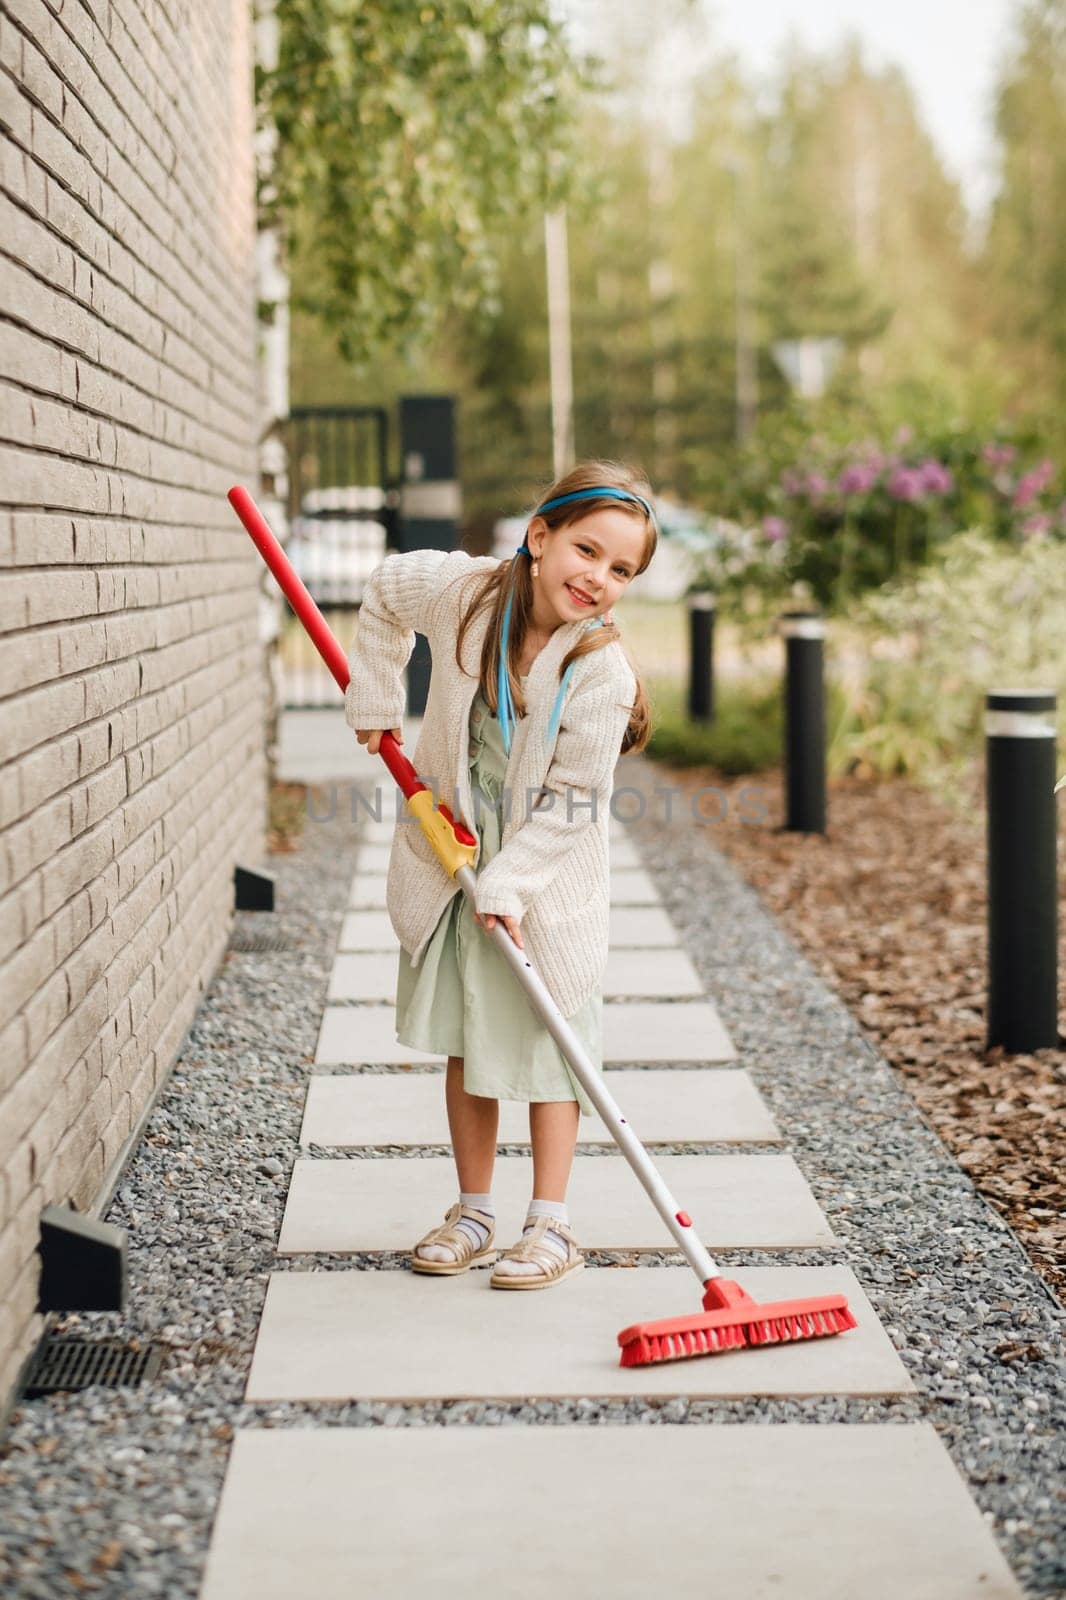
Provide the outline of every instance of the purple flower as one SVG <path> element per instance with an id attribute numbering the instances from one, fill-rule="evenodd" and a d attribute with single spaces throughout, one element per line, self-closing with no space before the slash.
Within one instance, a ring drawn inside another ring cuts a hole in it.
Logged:
<path id="1" fill-rule="evenodd" d="M 1037 513 L 1027 517 L 1022 524 L 1022 531 L 1025 538 L 1036 537 L 1043 537 L 1051 528 L 1053 519 L 1050 513 Z"/>
<path id="2" fill-rule="evenodd" d="M 994 469 L 1009 466 L 1016 456 L 1016 448 L 1009 444 L 1000 444 L 993 442 L 982 447 L 981 456 L 984 463 Z"/>
<path id="3" fill-rule="evenodd" d="M 795 496 L 803 493 L 805 485 L 805 479 L 803 474 L 795 469 L 789 468 L 783 472 L 780 480 L 782 489 L 786 494 Z"/>
<path id="4" fill-rule="evenodd" d="M 780 517 L 775 515 L 766 515 L 762 521 L 762 531 L 765 538 L 772 542 L 778 542 L 786 538 L 788 531 L 788 523 Z"/>
<path id="5" fill-rule="evenodd" d="M 897 430 L 894 439 L 894 443 L 897 448 L 905 445 L 911 442 L 914 437 L 914 429 L 908 424 L 901 424 Z"/>
<path id="6" fill-rule="evenodd" d="M 1020 478 L 1014 492 L 1013 505 L 1018 509 L 1023 508 L 1047 487 L 1054 475 L 1054 463 L 1049 459 L 1045 459 L 1035 468 Z"/>
<path id="7" fill-rule="evenodd" d="M 935 494 L 948 494 L 954 487 L 953 475 L 948 467 L 931 458 L 924 461 L 917 470 L 921 475 L 923 488 L 927 492 Z"/>
<path id="8" fill-rule="evenodd" d="M 827 493 L 828 487 L 828 480 L 823 474 L 816 472 L 807 474 L 806 483 L 806 488 L 811 500 L 819 499 Z"/>
<path id="9" fill-rule="evenodd" d="M 865 495 L 874 487 L 878 474 L 876 469 L 865 463 L 856 462 L 844 467 L 837 480 L 837 489 L 841 495 Z"/>
<path id="10" fill-rule="evenodd" d="M 920 500 L 923 490 L 923 477 L 920 469 L 904 466 L 898 466 L 892 471 L 887 484 L 888 492 L 893 499 L 908 503 Z"/>

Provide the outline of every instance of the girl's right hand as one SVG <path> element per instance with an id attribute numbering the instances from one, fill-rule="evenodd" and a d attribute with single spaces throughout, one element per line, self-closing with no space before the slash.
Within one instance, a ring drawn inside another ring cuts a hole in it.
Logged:
<path id="1" fill-rule="evenodd" d="M 359 743 L 367 746 L 368 752 L 373 755 L 378 753 L 382 736 L 386 731 L 390 732 L 397 743 L 402 745 L 403 741 L 402 727 L 396 727 L 390 730 L 375 729 L 371 730 L 356 730 L 356 736 Z"/>

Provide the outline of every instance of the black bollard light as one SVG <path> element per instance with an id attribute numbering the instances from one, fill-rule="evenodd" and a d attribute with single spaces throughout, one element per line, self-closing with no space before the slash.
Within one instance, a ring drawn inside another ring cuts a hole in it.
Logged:
<path id="1" fill-rule="evenodd" d="M 1056 761 L 1055 692 L 1022 688 L 988 692 L 985 711 L 988 887 L 988 976 L 987 1047 L 1000 1045 L 1013 1054 L 1057 1046 L 1057 927 L 1055 767 Z"/>
<path id="2" fill-rule="evenodd" d="M 713 595 L 703 590 L 689 595 L 689 668 L 688 713 L 690 719 L 706 722 L 714 721 L 713 641 L 716 602 Z"/>
<path id="3" fill-rule="evenodd" d="M 798 610 L 780 614 L 776 625 L 786 644 L 784 755 L 785 779 L 785 820 L 782 830 L 826 834 L 826 757 L 824 663 L 825 621 L 817 610 Z"/>

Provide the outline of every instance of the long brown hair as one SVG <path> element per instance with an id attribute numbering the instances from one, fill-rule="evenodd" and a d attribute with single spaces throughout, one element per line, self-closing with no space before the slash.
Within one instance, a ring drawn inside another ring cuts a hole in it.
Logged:
<path id="1" fill-rule="evenodd" d="M 496 674 L 502 635 L 503 614 L 509 591 L 513 596 L 506 665 L 516 716 L 523 716 L 526 708 L 517 670 L 532 614 L 533 588 L 529 557 L 516 554 L 489 573 L 460 621 L 456 644 L 456 663 L 464 671 L 461 655 L 465 633 L 474 616 L 485 606 L 493 610 L 482 647 L 479 674 L 481 691 L 492 712 L 497 710 Z M 604 486 L 628 490 L 651 501 L 652 489 L 646 477 L 639 469 L 607 460 L 588 460 L 578 464 L 541 493 L 533 510 L 525 517 L 526 525 L 539 514 L 552 532 L 579 521 L 604 506 L 620 510 L 640 521 L 646 531 L 643 557 L 634 576 L 647 568 L 657 548 L 656 524 L 639 505 L 608 497 L 591 497 L 542 513 L 538 506 L 575 490 Z M 618 640 L 637 680 L 635 699 L 619 753 L 638 752 L 646 746 L 651 732 L 650 705 L 640 674 L 624 644 L 617 622 L 605 623 L 582 634 L 566 655 L 559 668 L 560 681 L 571 661 Z"/>

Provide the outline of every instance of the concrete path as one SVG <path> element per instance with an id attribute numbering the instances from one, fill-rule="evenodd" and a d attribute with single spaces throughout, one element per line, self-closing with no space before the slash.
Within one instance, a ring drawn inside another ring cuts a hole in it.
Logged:
<path id="1" fill-rule="evenodd" d="M 243 1431 L 235 1438 L 202 1600 L 287 1600 L 304 1591 L 326 1600 L 364 1595 L 466 1600 L 477 1593 L 524 1600 L 610 1596 L 615 1600 L 702 1600 L 718 1595 L 791 1600 L 1007 1600 L 1018 1592 L 932 1427 L 822 1426 L 749 1427 L 729 1424 L 708 1428 L 555 1428 Z M 457 1536 L 456 1525 L 475 1492 L 480 1537 Z"/>
<path id="2" fill-rule="evenodd" d="M 583 1246 L 623 1258 L 591 1261 L 564 1284 L 534 1296 L 492 1292 L 484 1272 L 436 1280 L 405 1271 L 403 1255 L 454 1199 L 439 1063 L 396 1043 L 391 1023 L 396 943 L 382 906 L 389 821 L 367 824 L 338 948 L 307 1097 L 301 1141 L 319 1153 L 295 1164 L 278 1252 L 308 1258 L 309 1271 L 282 1262 L 271 1276 L 245 1396 L 247 1403 L 487 1398 L 907 1396 L 915 1389 L 863 1288 L 863 1264 L 790 1265 L 789 1252 L 805 1246 L 832 1253 L 838 1243 L 791 1152 L 764 1146 L 787 1140 L 746 1073 L 712 1000 L 700 992 L 675 927 L 632 848 L 612 849 L 612 961 L 605 1002 L 605 1070 L 638 1131 L 671 1148 L 655 1158 L 710 1245 L 758 1250 L 759 1263 L 735 1268 L 749 1293 L 768 1300 L 844 1290 L 859 1326 L 840 1337 L 627 1370 L 617 1366 L 616 1331 L 629 1323 L 699 1310 L 699 1288 L 623 1158 L 586 1140 L 578 1147 L 570 1196 L 572 1222 Z M 235 1437 L 201 1600 L 289 1596 L 305 1587 L 324 1600 L 365 1592 L 466 1599 L 474 1589 L 510 1596 L 701 1596 L 719 1591 L 810 1599 L 1015 1600 L 1021 1593 L 940 1439 L 928 1424 L 684 1425 L 665 1422 L 653 1428 L 555 1426 L 241 1429 Z M 495 1181 L 502 1247 L 518 1235 L 530 1179 L 528 1154 L 501 1153 Z M 523 1144 L 523 1108 L 506 1108 L 506 1148 Z M 456 1533 L 475 1500 L 477 1537 Z"/>

